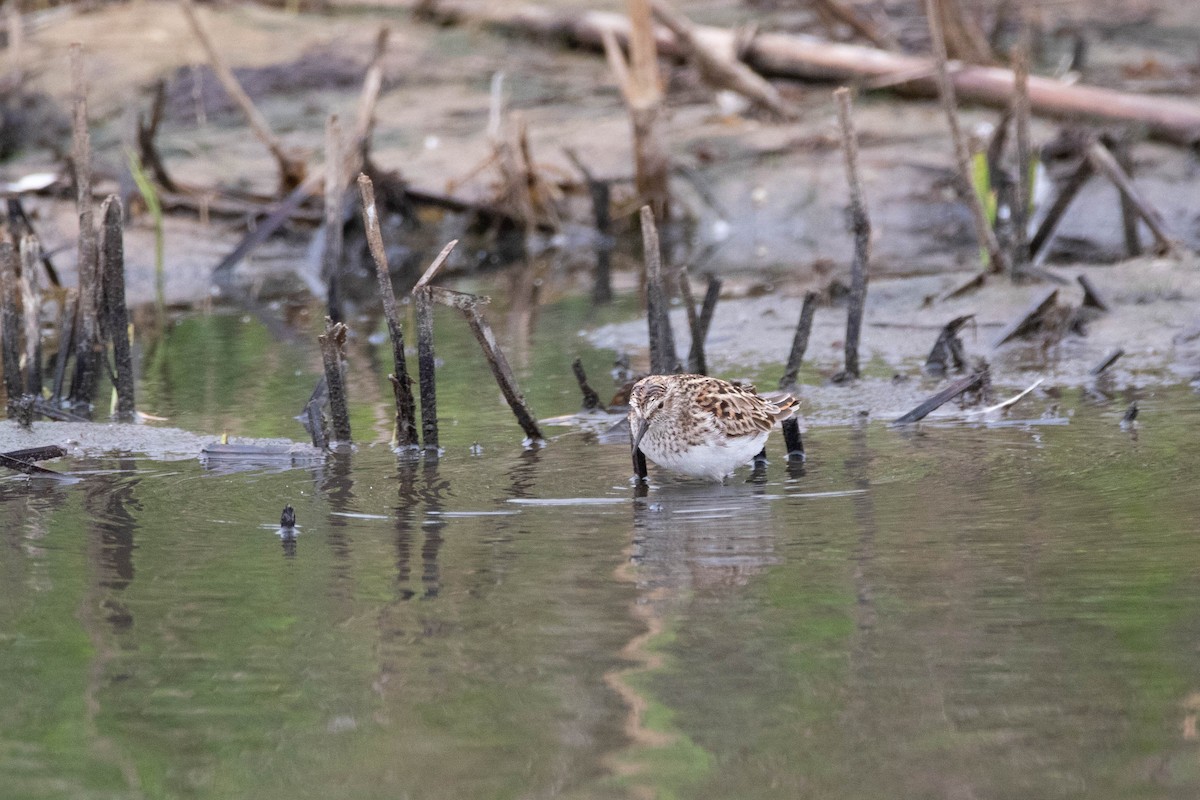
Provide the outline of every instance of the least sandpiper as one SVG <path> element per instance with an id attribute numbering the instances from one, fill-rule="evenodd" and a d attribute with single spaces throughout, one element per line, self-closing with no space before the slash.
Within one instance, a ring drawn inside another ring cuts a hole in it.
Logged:
<path id="1" fill-rule="evenodd" d="M 738 467 L 748 462 L 761 452 L 772 426 L 795 413 L 796 399 L 788 394 L 775 401 L 760 396 L 753 386 L 695 374 L 650 375 L 637 382 L 631 392 L 629 417 L 634 457 L 639 449 L 659 466 L 683 475 L 720 481 Z"/>

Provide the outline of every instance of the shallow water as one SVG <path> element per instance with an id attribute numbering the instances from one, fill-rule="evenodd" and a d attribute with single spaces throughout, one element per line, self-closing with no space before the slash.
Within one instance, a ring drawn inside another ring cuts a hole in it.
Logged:
<path id="1" fill-rule="evenodd" d="M 760 476 L 744 470 L 723 486 L 676 480 L 657 474 L 644 497 L 628 486 L 628 447 L 558 427 L 547 447 L 527 451 L 459 319 L 438 318 L 443 457 L 435 462 L 397 457 L 381 444 L 301 467 L 99 457 L 54 463 L 80 480 L 67 484 L 0 478 L 0 797 L 27 798 L 354 798 L 1195 797 L 1200 789 L 1200 557 L 1196 395 L 1187 389 L 1142 393 L 1138 429 L 1119 427 L 1128 395 L 1106 403 L 1076 391 L 1058 398 L 1059 417 L 991 427 L 945 424 L 902 430 L 877 422 L 809 430 L 803 469 L 774 460 Z M 308 396 L 318 361 L 307 338 L 278 337 L 252 318 L 218 315 L 185 319 L 146 351 L 139 406 L 184 427 L 245 435 L 303 436 L 292 417 Z M 544 308 L 525 347 L 510 353 L 535 409 L 544 417 L 576 408 L 568 367 L 587 303 L 563 300 Z M 389 396 L 363 340 L 350 347 L 353 421 L 360 442 L 386 440 Z M 613 354 L 581 350 L 598 389 Z M 285 502 L 295 506 L 300 532 L 283 539 L 276 525 Z"/>

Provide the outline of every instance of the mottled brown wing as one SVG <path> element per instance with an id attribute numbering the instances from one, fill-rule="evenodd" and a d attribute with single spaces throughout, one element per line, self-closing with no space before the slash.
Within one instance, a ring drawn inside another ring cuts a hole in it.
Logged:
<path id="1" fill-rule="evenodd" d="M 697 405 L 715 417 L 729 436 L 749 435 L 762 431 L 769 431 L 777 420 L 790 416 L 796 400 L 788 395 L 785 401 L 777 402 L 767 401 L 756 393 L 753 386 L 733 383 L 709 378 L 697 387 Z"/>

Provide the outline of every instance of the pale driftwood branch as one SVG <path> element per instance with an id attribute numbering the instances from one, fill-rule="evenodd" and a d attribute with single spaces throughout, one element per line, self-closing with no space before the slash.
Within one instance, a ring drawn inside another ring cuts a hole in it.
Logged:
<path id="1" fill-rule="evenodd" d="M 926 0 L 925 6 L 931 35 L 940 100 L 951 132 L 962 194 L 970 209 L 980 244 L 989 255 L 988 271 L 995 273 L 1006 273 L 1010 271 L 1007 255 L 1001 249 L 983 208 L 982 202 L 975 191 L 971 179 L 971 158 L 966 141 L 959 124 L 957 113 L 957 101 L 954 86 L 949 76 L 946 47 L 941 26 L 941 17 L 937 6 L 938 0 Z"/>
<path id="2" fill-rule="evenodd" d="M 749 99 L 753 104 L 770 112 L 781 119 L 794 119 L 797 113 L 786 104 L 776 88 L 738 59 L 733 49 L 719 49 L 710 45 L 699 36 L 697 26 L 666 4 L 664 0 L 651 0 L 654 17 L 674 34 L 678 43 L 708 83 L 716 88 L 731 90 Z"/>
<path id="3" fill-rule="evenodd" d="M 936 96 L 937 88 L 932 58 L 894 53 L 863 45 L 829 42 L 818 37 L 788 33 L 759 33 L 747 44 L 742 55 L 747 65 L 764 76 L 843 83 L 893 81 L 905 91 L 922 96 Z M 1200 144 L 1200 107 L 1193 102 L 1069 83 L 1033 75 L 1029 80 L 1030 105 L 1034 114 L 1076 120 L 1080 118 L 1143 125 L 1151 138 L 1189 146 Z M 543 6 L 485 5 L 464 0 L 439 0 L 427 16 L 450 25 L 467 19 L 494 27 L 601 50 L 606 33 L 617 43 L 628 41 L 629 21 L 623 15 L 598 11 L 559 11 Z M 1002 109 L 1009 107 L 1014 89 L 1013 71 L 1005 68 L 961 64 L 950 77 L 960 100 Z M 681 57 L 682 51 L 671 32 L 661 27 L 654 34 L 660 55 Z M 699 34 L 708 42 L 735 41 L 736 31 L 709 26 L 698 26 Z M 413 7 L 421 0 L 409 0 Z"/>
<path id="4" fill-rule="evenodd" d="M 281 141 L 275 135 L 266 119 L 256 107 L 216 48 L 211 36 L 196 12 L 192 0 L 181 0 L 181 7 L 194 34 L 204 50 L 217 77 L 226 92 L 243 113 L 255 134 L 276 160 L 279 169 L 282 192 L 287 192 L 304 182 L 307 170 L 305 163 L 288 153 Z"/>

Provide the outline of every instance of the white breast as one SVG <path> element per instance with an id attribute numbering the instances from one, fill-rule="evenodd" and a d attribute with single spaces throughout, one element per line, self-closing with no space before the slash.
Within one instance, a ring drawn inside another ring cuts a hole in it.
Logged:
<path id="1" fill-rule="evenodd" d="M 669 444 L 678 445 L 676 441 L 667 442 L 653 435 L 653 430 L 642 439 L 641 450 L 653 462 L 669 470 L 686 476 L 706 478 L 719 481 L 739 467 L 750 461 L 762 450 L 769 434 L 765 431 L 748 436 L 719 440 L 719 443 L 696 445 L 683 448 L 663 446 Z"/>

